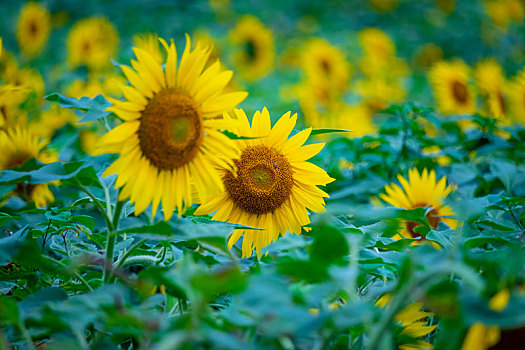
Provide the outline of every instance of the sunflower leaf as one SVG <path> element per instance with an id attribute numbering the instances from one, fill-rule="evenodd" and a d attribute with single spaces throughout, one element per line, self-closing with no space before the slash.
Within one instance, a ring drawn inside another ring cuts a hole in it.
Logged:
<path id="1" fill-rule="evenodd" d="M 323 134 L 337 133 L 346 132 L 353 132 L 350 130 L 343 129 L 327 128 L 320 128 L 316 129 L 312 129 L 310 136 L 311 134 L 311 136 Z"/>
<path id="2" fill-rule="evenodd" d="M 105 110 L 112 104 L 101 95 L 98 95 L 93 98 L 86 97 L 82 97 L 79 99 L 63 96 L 62 94 L 54 92 L 44 97 L 45 99 L 51 102 L 57 102 L 59 106 L 80 111 L 85 113 L 82 118 L 78 121 L 79 123 L 96 120 L 107 116 L 111 113 Z"/>

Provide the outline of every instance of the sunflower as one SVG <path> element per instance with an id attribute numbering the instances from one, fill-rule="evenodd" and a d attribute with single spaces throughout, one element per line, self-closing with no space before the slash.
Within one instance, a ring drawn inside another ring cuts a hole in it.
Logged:
<path id="1" fill-rule="evenodd" d="M 430 172 L 426 169 L 420 174 L 416 168 L 409 169 L 409 174 L 408 181 L 403 177 L 399 175 L 397 177 L 402 186 L 402 188 L 395 184 L 385 186 L 386 194 L 381 193 L 380 198 L 393 206 L 407 209 L 422 208 L 429 207 L 426 215 L 426 219 L 430 227 L 434 229 L 438 227 L 439 222 L 443 222 L 453 229 L 457 227 L 457 220 L 445 216 L 455 215 L 451 208 L 443 204 L 443 199 L 451 192 L 452 187 L 446 185 L 447 177 L 443 177 L 437 182 L 434 170 Z M 415 230 L 416 227 L 421 225 L 420 223 L 407 221 L 401 231 L 401 236 L 405 238 L 413 238 L 422 237 Z"/>
<path id="2" fill-rule="evenodd" d="M 463 61 L 459 61 L 447 62 L 443 61 L 439 62 L 432 67 L 429 73 L 429 79 L 432 85 L 435 99 L 437 103 L 440 113 L 447 115 L 450 114 L 471 114 L 475 112 L 475 95 L 469 83 L 469 67 Z"/>
<path id="3" fill-rule="evenodd" d="M 56 154 L 45 149 L 47 142 L 40 140 L 27 129 L 17 127 L 6 131 L 0 130 L 0 148 L 3 152 L 0 152 L 0 171 L 21 166 L 30 159 L 34 158 L 43 163 L 50 163 L 58 160 Z M 36 207 L 44 207 L 54 201 L 54 197 L 49 189 L 48 184 L 39 184 L 35 185 L 25 184 L 18 184 L 16 191 L 15 189 L 16 194 L 24 196 L 27 200 L 35 202 Z"/>
<path id="4" fill-rule="evenodd" d="M 190 39 L 187 35 L 187 43 L 177 69 L 177 52 L 173 39 L 169 45 L 165 40 L 161 40 L 167 54 L 167 60 L 164 68 L 154 60 L 149 52 L 134 47 L 136 59 L 131 61 L 133 68 L 124 65 L 120 67 L 132 86 L 122 85 L 122 91 L 127 101 L 110 99 L 114 105 L 108 108 L 124 121 L 103 136 L 97 144 L 97 153 L 119 153 L 120 157 L 105 171 L 104 176 L 118 174 L 115 187 L 122 188 L 118 199 L 129 198 L 135 205 L 135 215 L 141 214 L 152 202 L 153 217 L 161 200 L 165 219 L 169 221 L 176 207 L 180 216 L 193 203 L 192 184 L 201 201 L 221 190 L 223 186 L 218 168 L 233 169 L 233 159 L 238 153 L 232 140 L 218 130 L 230 124 L 214 117 L 231 110 L 247 96 L 246 92 L 223 93 L 223 88 L 231 81 L 232 71 L 220 71 L 220 61 L 203 71 L 204 65 L 212 49 L 198 43 L 192 52 Z"/>
<path id="5" fill-rule="evenodd" d="M 509 107 L 511 116 L 513 120 L 520 123 L 525 124 L 525 70 L 521 70 L 517 75 L 512 81 L 509 85 L 508 93 L 509 101 Z"/>
<path id="6" fill-rule="evenodd" d="M 351 75 L 351 67 L 340 50 L 324 40 L 315 38 L 308 42 L 301 55 L 300 64 L 305 74 L 306 81 L 308 86 L 320 91 L 325 91 L 324 94 L 331 96 L 338 96 L 344 92 L 348 87 L 349 80 Z"/>
<path id="7" fill-rule="evenodd" d="M 324 170 L 307 161 L 324 147 L 324 143 L 303 145 L 313 129 L 306 129 L 287 139 L 297 120 L 297 115 L 289 112 L 283 115 L 272 129 L 269 112 L 265 107 L 261 112 L 257 111 L 253 117 L 251 127 L 243 110 L 234 110 L 239 124 L 238 129 L 234 131 L 241 135 L 255 138 L 236 142 L 241 155 L 235 160 L 236 174 L 229 170 L 224 171 L 222 179 L 225 190 L 202 205 L 196 210 L 195 215 L 202 215 L 214 212 L 213 220 L 226 221 L 260 229 L 237 229 L 231 235 L 228 243 L 230 247 L 244 234 L 242 246 L 242 257 L 251 257 L 254 247 L 258 256 L 261 256 L 261 249 L 287 232 L 300 234 L 303 226 L 310 223 L 307 208 L 315 212 L 324 211 L 324 197 L 330 197 L 316 185 L 325 185 L 333 181 Z"/>
<path id="8" fill-rule="evenodd" d="M 390 103 L 400 102 L 405 98 L 406 92 L 398 79 L 389 79 L 382 77 L 374 77 L 358 81 L 356 84 L 357 90 L 362 99 L 364 106 L 365 104 L 371 113 L 375 113 L 388 107 Z"/>
<path id="9" fill-rule="evenodd" d="M 520 25 L 525 16 L 525 8 L 523 4 L 520 0 L 485 0 L 484 3 L 485 10 L 491 19 L 494 24 L 506 30 L 508 26 L 512 21 Z"/>
<path id="10" fill-rule="evenodd" d="M 422 302 L 412 303 L 395 315 L 395 320 L 402 329 L 400 333 L 403 337 L 403 340 L 406 340 L 406 336 L 415 340 L 411 343 L 399 345 L 399 349 L 403 350 L 420 349 L 433 349 L 433 345 L 421 339 L 436 329 L 438 325 L 429 325 L 429 317 L 433 316 L 433 313 L 424 311 L 422 310 L 424 305 Z M 376 305 L 382 308 L 385 308 L 390 300 L 390 295 L 386 294 L 377 300 Z"/>
<path id="11" fill-rule="evenodd" d="M 81 65 L 85 65 L 92 69 L 99 69 L 109 64 L 109 59 L 114 53 L 117 47 L 118 41 L 118 34 L 114 27 L 106 18 L 100 17 L 92 17 L 80 20 L 75 24 L 69 33 L 67 38 L 68 62 L 74 67 Z"/>
<path id="12" fill-rule="evenodd" d="M 506 80 L 501 66 L 493 59 L 489 59 L 481 62 L 476 65 L 474 73 L 476 85 L 477 85 L 479 90 L 484 97 L 487 111 L 494 119 L 506 119 L 507 109 L 507 103 L 504 91 L 506 88 Z"/>
<path id="13" fill-rule="evenodd" d="M 246 80 L 253 81 L 265 76 L 273 67 L 275 55 L 275 48 L 273 35 L 271 30 L 266 27 L 260 20 L 252 16 L 246 15 L 241 18 L 234 29 L 230 33 L 230 38 L 233 44 L 238 46 L 233 58 L 235 66 L 239 68 L 243 76 Z"/>
<path id="14" fill-rule="evenodd" d="M 22 9 L 19 20 L 18 20 L 16 37 L 17 36 L 18 43 L 23 53 L 29 56 L 34 56 L 40 53 L 47 41 L 50 31 L 50 16 L 48 12 L 41 4 L 34 2 L 28 2 Z"/>
<path id="15" fill-rule="evenodd" d="M 437 45 L 433 43 L 427 43 L 420 47 L 415 53 L 413 59 L 413 63 L 416 67 L 420 67 L 426 70 L 433 66 L 436 63 L 444 59 L 444 55 L 443 50 Z"/>
<path id="16" fill-rule="evenodd" d="M 398 6 L 398 4 L 397 0 L 369 0 L 370 4 L 375 11 L 380 13 L 384 13 L 392 11 Z"/>
<path id="17" fill-rule="evenodd" d="M 497 345 L 502 339 L 502 333 L 499 327 L 494 325 L 490 326 L 484 324 L 480 322 L 476 322 L 470 327 L 466 335 L 461 350 L 487 350 Z M 504 289 L 494 295 L 489 301 L 489 308 L 497 312 L 504 310 L 508 304 L 510 297 L 510 292 L 508 289 Z"/>

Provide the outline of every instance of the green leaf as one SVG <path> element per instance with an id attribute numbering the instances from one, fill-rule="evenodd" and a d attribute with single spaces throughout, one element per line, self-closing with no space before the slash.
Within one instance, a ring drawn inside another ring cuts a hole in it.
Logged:
<path id="1" fill-rule="evenodd" d="M 310 135 L 313 136 L 317 135 L 334 133 L 353 132 L 350 130 L 343 129 L 329 128 L 317 128 L 312 130 Z"/>
<path id="2" fill-rule="evenodd" d="M 79 121 L 79 123 L 96 120 L 107 116 L 111 113 L 105 110 L 112 105 L 106 99 L 102 95 L 98 95 L 93 98 L 86 97 L 82 97 L 79 99 L 63 96 L 62 94 L 54 92 L 44 97 L 45 99 L 51 102 L 57 102 L 62 107 L 73 109 L 85 112 L 85 114 Z"/>
<path id="3" fill-rule="evenodd" d="M 259 139 L 263 137 L 256 137 L 240 136 L 234 133 L 227 130 L 223 130 L 222 133 L 232 140 L 244 140 L 255 139 Z"/>

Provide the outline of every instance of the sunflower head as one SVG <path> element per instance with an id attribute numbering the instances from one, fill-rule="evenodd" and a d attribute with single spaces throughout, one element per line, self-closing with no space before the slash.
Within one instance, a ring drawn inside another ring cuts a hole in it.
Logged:
<path id="1" fill-rule="evenodd" d="M 194 192 L 201 201 L 224 189 L 220 173 L 221 169 L 233 170 L 233 159 L 239 155 L 233 141 L 219 130 L 231 127 L 231 122 L 216 117 L 232 109 L 248 95 L 244 92 L 223 92 L 232 77 L 232 71 L 223 71 L 219 61 L 204 69 L 212 48 L 199 42 L 192 51 L 189 37 L 177 68 L 177 52 L 173 39 L 169 45 L 165 40 L 159 39 L 166 53 L 166 63 L 162 67 L 146 49 L 134 48 L 136 59 L 131 61 L 132 67 L 121 65 L 122 71 L 130 83 L 120 86 L 126 101 L 111 99 L 113 105 L 108 109 L 116 114 L 123 122 L 98 140 L 95 153 L 119 153 L 119 158 L 106 170 L 105 175 L 118 174 L 116 186 L 121 188 L 120 200 L 128 198 L 135 204 L 135 214 L 140 214 L 152 203 L 153 217 L 162 200 L 165 221 L 170 219 L 176 207 L 180 216 L 195 200 Z"/>
<path id="2" fill-rule="evenodd" d="M 508 87 L 508 91 L 509 103 L 510 114 L 513 120 L 522 124 L 525 124 L 525 70 L 522 70 L 514 77 Z"/>
<path id="3" fill-rule="evenodd" d="M 111 23 L 106 18 L 100 17 L 84 18 L 77 22 L 70 31 L 67 39 L 68 61 L 73 67 L 84 65 L 92 69 L 99 69 L 109 64 L 109 59 L 114 53 L 117 47 L 118 41 L 118 33 Z"/>
<path id="4" fill-rule="evenodd" d="M 254 248 L 258 256 L 262 255 L 260 250 L 286 232 L 300 234 L 302 227 L 310 222 L 307 209 L 317 212 L 324 211 L 324 198 L 329 196 L 317 187 L 333 181 L 322 169 L 306 161 L 322 150 L 323 143 L 304 145 L 310 134 L 312 129 L 306 129 L 287 139 L 296 124 L 297 117 L 289 112 L 282 116 L 272 128 L 269 111 L 265 108 L 260 112 L 256 112 L 250 124 L 243 110 L 235 110 L 237 126 L 233 131 L 250 139 L 237 141 L 236 145 L 241 155 L 235 160 L 236 172 L 229 170 L 223 172 L 224 191 L 200 206 L 195 213 L 199 215 L 215 212 L 213 219 L 259 228 L 261 230 L 243 229 L 235 230 L 229 240 L 230 247 L 243 235 L 242 251 L 245 258 L 251 256 Z M 226 115 L 226 121 L 230 118 Z"/>
<path id="5" fill-rule="evenodd" d="M 477 64 L 474 73 L 475 81 L 478 88 L 485 100 L 485 107 L 491 117 L 498 119 L 505 119 L 508 109 L 505 93 L 507 83 L 501 66 L 493 59 L 488 59 Z"/>
<path id="6" fill-rule="evenodd" d="M 385 186 L 385 193 L 380 194 L 380 198 L 393 206 L 407 209 L 422 208 L 428 207 L 426 215 L 426 219 L 430 227 L 434 228 L 438 227 L 439 222 L 443 222 L 452 228 L 456 228 L 457 224 L 456 220 L 445 216 L 450 216 L 454 214 L 450 207 L 443 204 L 443 201 L 452 190 L 452 187 L 446 185 L 446 177 L 443 177 L 437 182 L 434 170 L 430 172 L 426 169 L 420 174 L 416 168 L 409 169 L 409 175 L 408 180 L 400 175 L 397 176 L 402 188 L 395 184 Z M 401 232 L 401 236 L 407 238 L 416 238 L 421 236 L 414 229 L 421 224 L 407 220 Z"/>
<path id="7" fill-rule="evenodd" d="M 420 349 L 430 349 L 434 347 L 429 343 L 422 339 L 437 328 L 437 325 L 430 325 L 429 320 L 435 313 L 424 311 L 424 304 L 421 302 L 413 302 L 395 315 L 395 320 L 397 324 L 401 329 L 400 335 L 403 336 L 403 340 L 412 339 L 413 341 L 407 344 L 403 344 L 399 345 L 399 349 L 403 350 Z M 391 297 L 389 294 L 385 294 L 376 301 L 376 305 L 383 309 L 383 308 L 388 307 Z"/>
<path id="8" fill-rule="evenodd" d="M 273 67 L 275 56 L 275 48 L 273 35 L 271 30 L 266 27 L 260 20 L 252 16 L 246 15 L 241 18 L 234 29 L 230 33 L 230 38 L 233 44 L 237 46 L 234 56 L 234 63 L 240 69 L 241 73 L 246 80 L 253 81 L 265 76 Z"/>
<path id="9" fill-rule="evenodd" d="M 56 153 L 49 151 L 45 149 L 47 142 L 38 139 L 29 129 L 20 128 L 16 128 L 5 131 L 0 130 L 0 149 L 3 149 L 0 153 L 0 171 L 19 167 L 29 160 L 34 158 L 44 163 L 50 163 L 56 161 L 57 157 Z M 30 201 L 34 201 L 37 207 L 44 207 L 55 199 L 50 191 L 47 184 L 32 185 L 20 183 L 13 194 L 23 196 Z"/>
<path id="10" fill-rule="evenodd" d="M 470 69 L 464 62 L 458 61 L 449 62 L 443 61 L 439 62 L 432 67 L 429 73 L 429 79 L 432 85 L 436 102 L 440 113 L 445 114 L 471 114 L 475 112 L 475 95 L 469 82 Z"/>
<path id="11" fill-rule="evenodd" d="M 29 56 L 35 56 L 41 52 L 48 38 L 50 31 L 50 16 L 48 12 L 41 4 L 34 2 L 28 2 L 23 7 L 18 21 L 16 34 L 19 45 L 23 53 Z"/>
<path id="12" fill-rule="evenodd" d="M 306 80 L 310 87 L 315 87 L 318 91 L 322 92 L 326 95 L 340 95 L 347 89 L 351 73 L 351 67 L 340 50 L 324 40 L 315 38 L 309 41 L 301 55 L 300 63 L 305 75 Z"/>

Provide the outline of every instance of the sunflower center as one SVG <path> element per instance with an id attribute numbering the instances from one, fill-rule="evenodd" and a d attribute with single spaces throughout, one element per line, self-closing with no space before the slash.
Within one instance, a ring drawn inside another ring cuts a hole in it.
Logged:
<path id="1" fill-rule="evenodd" d="M 462 104 L 465 104 L 468 100 L 468 91 L 466 85 L 458 81 L 454 81 L 452 84 L 452 90 L 455 100 Z"/>
<path id="2" fill-rule="evenodd" d="M 21 166 L 27 161 L 32 158 L 33 158 L 33 156 L 27 153 L 26 153 L 20 152 L 22 153 L 16 153 L 11 156 L 6 164 L 5 169 L 12 169 L 12 168 Z"/>
<path id="3" fill-rule="evenodd" d="M 35 35 L 37 34 L 38 30 L 38 25 L 35 21 L 31 21 L 29 24 L 29 33 L 34 36 Z"/>
<path id="4" fill-rule="evenodd" d="M 504 114 L 506 114 L 507 107 L 506 106 L 506 102 L 504 97 L 502 93 L 500 91 L 497 96 L 499 104 L 500 104 L 501 112 Z"/>
<path id="5" fill-rule="evenodd" d="M 249 61 L 253 61 L 256 59 L 257 55 L 256 45 L 255 45 L 254 41 L 250 39 L 245 44 L 245 49 L 246 55 Z"/>
<path id="6" fill-rule="evenodd" d="M 142 113 L 138 132 L 140 147 L 144 155 L 156 167 L 163 170 L 169 170 L 177 168 L 191 161 L 199 151 L 204 136 L 203 119 L 198 105 L 192 98 L 176 89 L 164 89 L 155 95 L 149 102 Z"/>
<path id="7" fill-rule="evenodd" d="M 234 203 L 246 212 L 259 215 L 275 211 L 290 197 L 293 185 L 293 172 L 291 167 L 285 156 L 273 148 L 263 145 L 249 146 L 244 150 L 239 160 L 234 160 L 239 171 L 236 178 L 230 171 L 222 178 L 229 196 Z"/>
<path id="8" fill-rule="evenodd" d="M 329 63 L 326 59 L 322 59 L 320 63 L 321 68 L 325 74 L 326 75 L 330 75 L 331 73 L 331 67 Z"/>
<path id="9" fill-rule="evenodd" d="M 429 211 L 427 213 L 425 217 L 430 227 L 431 227 L 436 230 L 441 219 L 437 210 L 433 208 Z M 422 225 L 420 223 L 411 221 L 406 222 L 406 228 L 412 238 L 422 237 L 424 239 L 420 234 L 415 231 L 415 228 Z M 422 204 L 420 205 L 415 205 L 414 208 L 424 207 L 427 205 Z"/>

